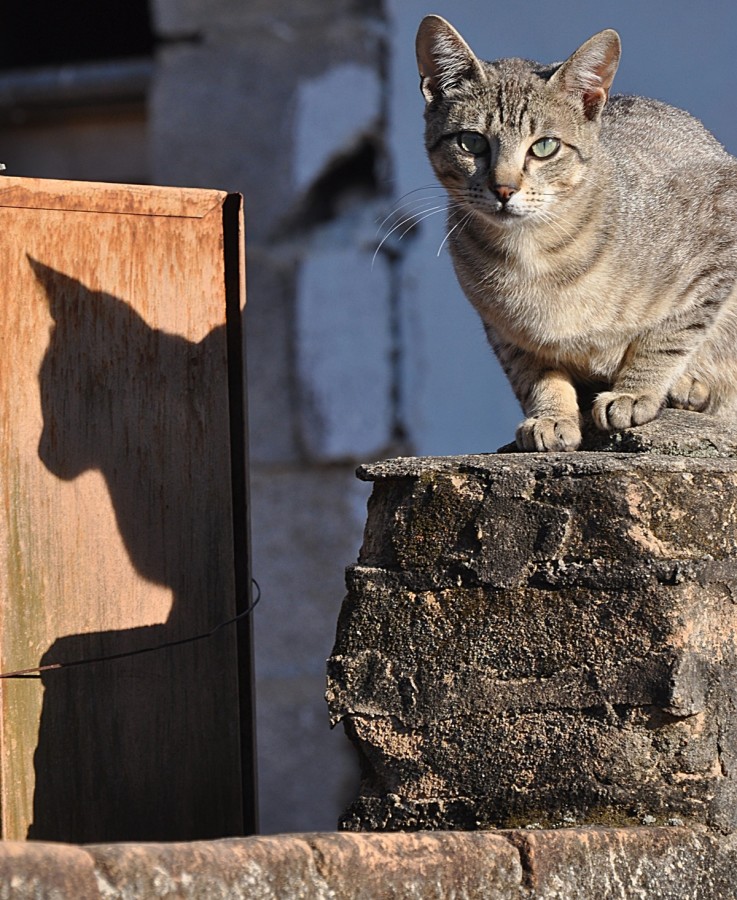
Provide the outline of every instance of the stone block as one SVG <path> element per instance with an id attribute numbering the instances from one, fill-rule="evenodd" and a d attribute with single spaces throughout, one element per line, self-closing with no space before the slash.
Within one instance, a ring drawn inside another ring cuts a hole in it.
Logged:
<path id="1" fill-rule="evenodd" d="M 258 465 L 251 472 L 251 501 L 253 573 L 262 590 L 262 600 L 255 612 L 255 652 L 258 678 L 275 678 L 305 675 L 323 676 L 325 660 L 330 652 L 332 637 L 324 623 L 335 621 L 343 593 L 342 573 L 334 564 L 336 557 L 353 557 L 360 543 L 367 489 L 356 482 L 348 468 L 265 468 Z"/>
<path id="2" fill-rule="evenodd" d="M 359 779 L 355 751 L 342 733 L 329 729 L 324 702 L 324 679 L 320 676 L 300 674 L 290 677 L 260 679 L 258 683 L 257 722 L 260 818 L 259 830 L 262 834 L 335 829 L 341 812 L 356 793 Z"/>
<path id="3" fill-rule="evenodd" d="M 383 86 L 376 67 L 344 63 L 300 84 L 298 89 L 295 131 L 295 165 L 294 180 L 298 190 L 305 192 L 335 159 L 350 152 L 363 138 L 370 137 L 378 131 L 381 112 Z"/>
<path id="4" fill-rule="evenodd" d="M 63 844 L 2 841 L 0 845 L 0 898 L 10 900 L 37 900 L 42 897 L 51 900 L 65 900 L 70 897 L 76 900 L 97 900 L 100 896 L 92 858 L 81 848 Z"/>
<path id="5" fill-rule="evenodd" d="M 397 900 L 487 900 L 591 900 L 595 898 L 636 898 L 722 900 L 735 896 L 736 841 L 680 827 L 606 829 L 602 828 L 511 831 L 477 833 L 365 834 L 308 833 L 181 843 L 114 844 L 77 847 L 56 844 L 0 842 L 0 897 L 15 900 L 138 900 L 143 897 L 164 900 L 200 900 L 204 898 L 247 898 L 255 900 L 374 900 L 388 896 Z"/>
<path id="6" fill-rule="evenodd" d="M 335 246 L 316 250 L 303 261 L 298 278 L 296 304 L 296 353 L 302 442 L 311 459 L 328 462 L 376 456 L 391 443 L 393 436 L 393 392 L 391 310 L 391 279 L 388 262 L 382 257 L 376 258 L 372 269 L 372 253 L 359 247 Z"/>
<path id="7" fill-rule="evenodd" d="M 316 898 L 325 895 L 320 892 L 321 883 L 309 845 L 303 840 L 260 837 L 246 840 L 230 839 L 213 842 L 90 845 L 87 849 L 94 861 L 100 888 L 99 896 L 113 900 L 137 900 L 141 898 L 168 898 L 180 900 L 199 900 L 203 898 L 253 898 L 257 900 L 274 900 L 291 897 Z"/>
<path id="8" fill-rule="evenodd" d="M 149 101 L 151 177 L 156 183 L 224 187 L 244 193 L 249 244 L 287 236 L 285 230 L 312 224 L 298 222 L 305 193 L 333 159 L 354 151 L 363 138 L 369 135 L 372 145 L 380 144 L 382 37 L 378 7 L 371 3 L 356 8 L 347 0 L 327 4 L 314 1 L 279 10 L 261 0 L 245 4 L 237 0 L 158 0 L 155 16 L 159 33 L 171 39 L 159 50 Z M 201 41 L 179 40 L 197 35 Z"/>
<path id="9" fill-rule="evenodd" d="M 651 898 L 659 900 L 683 900 L 689 898 L 712 900 L 733 896 L 735 891 L 734 865 L 736 860 L 734 842 L 680 827 L 656 828 L 593 828 L 504 832 L 518 849 L 524 873 L 520 895 L 531 900 L 592 900 L 596 898 Z"/>
<path id="10" fill-rule="evenodd" d="M 591 900 L 595 898 L 635 898 L 722 900 L 735 895 L 735 862 L 737 857 L 734 839 L 720 838 L 681 827 L 660 828 L 528 830 L 484 833 L 360 834 L 310 833 L 178 843 L 88 845 L 84 846 L 0 842 L 0 897 L 15 900 L 68 900 L 136 900 L 153 897 L 162 900 L 199 900 L 203 898 L 252 898 L 256 900 L 374 900 L 388 896 L 397 900 L 480 900 Z"/>
<path id="11" fill-rule="evenodd" d="M 503 900 L 519 897 L 522 872 L 517 850 L 504 836 L 478 835 L 374 835 L 300 834 L 203 843 L 93 846 L 88 849 L 95 862 L 102 895 L 107 898 L 172 898 L 199 900 L 206 897 L 247 897 L 256 900 L 333 900 L 375 900 L 380 897 L 411 898 L 474 900 L 483 896 Z"/>
<path id="12" fill-rule="evenodd" d="M 324 702 L 324 663 L 330 652 L 332 636 L 326 623 L 335 622 L 343 593 L 342 575 L 334 560 L 355 557 L 360 542 L 368 487 L 356 481 L 351 468 L 296 468 L 255 466 L 251 472 L 253 574 L 261 586 L 262 599 L 254 614 L 254 645 L 257 694 L 257 731 L 259 754 L 259 788 L 263 830 L 269 832 L 334 828 L 357 782 L 357 768 L 354 751 L 341 733 L 331 732 Z"/>
<path id="13" fill-rule="evenodd" d="M 348 570 L 348 590 L 329 667 L 328 699 L 333 723 L 343 722 L 361 757 L 364 777 L 360 794 L 342 821 L 345 828 L 477 828 L 519 825 L 663 823 L 675 818 L 725 831 L 737 828 L 737 713 L 737 458 L 681 455 L 651 449 L 648 453 L 595 452 L 564 455 L 512 454 L 385 462 L 360 470 L 375 482 L 359 565 Z M 707 418 L 675 412 L 639 437 L 671 448 L 683 423 Z"/>
<path id="14" fill-rule="evenodd" d="M 201 0 L 152 0 L 151 5 L 152 24 L 156 33 L 170 40 L 190 36 L 198 32 L 200 25 L 200 17 L 199 10 L 203 5 Z"/>
<path id="15" fill-rule="evenodd" d="M 295 42 L 300 35 L 315 29 L 326 30 L 353 18 L 379 16 L 381 12 L 381 0 L 363 0 L 359 5 L 353 0 L 291 0 L 275 5 L 272 0 L 249 0 L 248 4 L 240 0 L 152 0 L 152 10 L 155 32 L 171 40 L 199 35 L 208 36 L 225 32 L 249 32 L 259 38 L 270 34 L 278 36 L 285 42 Z"/>
<path id="16" fill-rule="evenodd" d="M 249 245 L 247 256 L 248 300 L 244 317 L 248 386 L 250 461 L 252 465 L 293 463 L 299 458 L 294 387 L 294 366 L 292 358 L 294 301 L 294 272 L 292 266 L 257 245 Z"/>
<path id="17" fill-rule="evenodd" d="M 323 896 L 359 900 L 375 900 L 386 897 L 410 900 L 417 898 L 424 900 L 476 900 L 482 898 L 517 899 L 522 880 L 522 869 L 518 852 L 503 834 L 463 835 L 447 833 L 443 834 L 360 835 L 326 834 L 307 836 L 328 890 Z"/>
<path id="18" fill-rule="evenodd" d="M 247 245 L 267 238 L 282 220 L 294 200 L 290 174 L 292 145 L 291 120 L 283 111 L 290 108 L 296 74 L 265 77 L 263 73 L 273 71 L 277 52 L 273 42 L 246 42 L 233 44 L 175 45 L 164 48 L 159 54 L 149 100 L 150 122 L 151 174 L 154 183 L 225 187 L 245 194 Z"/>

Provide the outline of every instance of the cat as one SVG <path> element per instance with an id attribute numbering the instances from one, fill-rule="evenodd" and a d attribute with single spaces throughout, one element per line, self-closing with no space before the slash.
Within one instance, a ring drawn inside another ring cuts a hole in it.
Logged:
<path id="1" fill-rule="evenodd" d="M 594 35 L 564 62 L 547 65 L 511 57 L 487 63 L 478 59 L 460 34 L 443 18 L 428 15 L 418 29 L 416 48 L 425 106 L 425 140 L 430 162 L 448 197 L 448 243 L 459 284 L 480 315 L 488 338 L 527 417 L 516 430 L 517 447 L 530 451 L 571 451 L 580 446 L 584 411 L 600 430 L 616 431 L 652 421 L 666 405 L 730 418 L 737 407 L 737 162 L 692 115 L 657 101 L 634 96 L 608 96 L 621 54 L 620 36 L 611 28 Z"/>

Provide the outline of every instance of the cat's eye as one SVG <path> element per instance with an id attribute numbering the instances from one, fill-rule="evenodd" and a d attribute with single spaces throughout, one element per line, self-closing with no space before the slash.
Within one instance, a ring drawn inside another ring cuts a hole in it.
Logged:
<path id="1" fill-rule="evenodd" d="M 483 155 L 488 151 L 489 147 L 487 139 L 482 135 L 475 132 L 465 131 L 458 134 L 458 142 L 460 147 L 465 151 L 475 156 L 479 156 Z"/>
<path id="2" fill-rule="evenodd" d="M 547 159 L 553 156 L 560 148 L 560 141 L 555 138 L 548 137 L 544 137 L 535 142 L 530 148 L 530 154 L 539 159 Z"/>

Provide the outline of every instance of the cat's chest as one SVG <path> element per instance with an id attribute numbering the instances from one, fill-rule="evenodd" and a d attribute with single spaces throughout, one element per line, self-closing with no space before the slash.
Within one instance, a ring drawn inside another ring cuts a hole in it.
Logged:
<path id="1" fill-rule="evenodd" d="M 487 223 L 473 222 L 472 226 L 451 237 L 451 249 L 457 275 L 465 292 L 484 320 L 518 344 L 545 345 L 571 341 L 603 341 L 613 326 L 620 336 L 629 324 L 620 315 L 623 297 L 631 293 L 632 285 L 624 286 L 618 274 L 616 243 L 597 217 L 572 220 L 570 226 L 573 233 L 569 239 L 545 227 L 511 227 L 494 233 Z M 638 305 L 637 297 L 632 296 L 633 308 Z"/>
<path id="2" fill-rule="evenodd" d="M 518 344 L 543 345 L 582 341 L 609 342 L 614 324 L 620 335 L 627 322 L 616 321 L 617 304 L 605 272 L 578 274 L 565 278 L 560 271 L 535 260 L 528 264 L 513 264 L 506 260 L 503 264 L 495 263 L 462 268 L 457 272 L 465 292 L 484 320 Z"/>
<path id="3" fill-rule="evenodd" d="M 618 370 L 630 344 L 642 330 L 641 305 L 636 301 L 625 304 L 606 272 L 592 273 L 567 283 L 544 269 L 519 269 L 509 265 L 472 272 L 468 269 L 459 276 L 464 290 L 486 325 L 506 342 L 526 350 L 552 365 L 560 365 L 585 377 L 609 378 Z"/>

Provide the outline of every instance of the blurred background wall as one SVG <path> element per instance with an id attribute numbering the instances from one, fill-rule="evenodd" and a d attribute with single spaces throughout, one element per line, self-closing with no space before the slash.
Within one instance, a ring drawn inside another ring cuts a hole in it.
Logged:
<path id="1" fill-rule="evenodd" d="M 5 14 L 0 42 L 0 157 L 12 175 L 211 187 L 243 192 L 246 201 L 248 303 L 246 325 L 250 411 L 253 571 L 264 596 L 255 616 L 261 821 L 263 832 L 332 829 L 358 778 L 351 750 L 340 731 L 329 732 L 323 695 L 325 666 L 343 593 L 343 567 L 355 560 L 362 534 L 367 488 L 354 478 L 355 463 L 401 453 L 439 454 L 489 451 L 511 439 L 520 412 L 450 271 L 441 214 L 431 215 L 398 240 L 410 221 L 376 249 L 396 218 L 381 223 L 396 207 L 420 220 L 413 199 L 436 195 L 422 145 L 422 104 L 414 59 L 414 33 L 423 14 L 445 15 L 483 58 L 514 55 L 547 60 L 564 58 L 596 30 L 615 26 L 623 37 L 624 55 L 615 88 L 665 99 L 698 115 L 728 148 L 737 152 L 737 106 L 733 63 L 737 49 L 737 6 L 721 0 L 697 7 L 682 0 L 597 5 L 571 0 L 550 4 L 465 0 L 267 0 L 26 0 Z"/>

